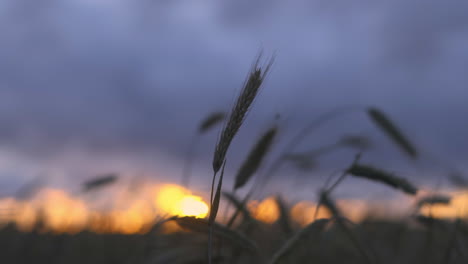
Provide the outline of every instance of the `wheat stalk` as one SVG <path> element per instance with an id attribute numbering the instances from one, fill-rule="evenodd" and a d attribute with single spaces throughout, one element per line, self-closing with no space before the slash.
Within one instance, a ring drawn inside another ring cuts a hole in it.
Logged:
<path id="1" fill-rule="evenodd" d="M 220 179 L 219 179 L 217 188 L 216 193 L 212 201 L 210 209 L 209 219 L 209 223 L 210 225 L 214 223 L 219 207 L 221 196 L 221 189 L 224 176 L 224 171 L 226 162 L 224 162 L 221 172 Z"/>
<path id="2" fill-rule="evenodd" d="M 261 52 L 252 69 L 236 102 L 222 131 L 215 148 L 212 164 L 214 173 L 212 179 L 210 197 L 210 228 L 216 219 L 217 209 L 218 209 L 213 198 L 214 186 L 216 180 L 216 176 L 226 158 L 226 154 L 231 143 L 244 121 L 247 114 L 263 82 L 265 77 L 269 70 L 274 60 L 273 56 L 264 70 L 258 65 L 261 57 Z M 211 227 L 209 230 L 208 253 L 208 263 L 211 264 L 212 260 L 212 235 L 213 231 Z M 221 179 L 218 185 L 219 193 L 222 185 Z"/>

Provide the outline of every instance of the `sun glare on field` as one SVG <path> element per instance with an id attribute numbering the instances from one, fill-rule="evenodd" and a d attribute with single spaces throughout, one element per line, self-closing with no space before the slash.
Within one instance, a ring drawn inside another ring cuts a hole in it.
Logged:
<path id="1" fill-rule="evenodd" d="M 92 200 L 88 200 L 83 196 L 74 196 L 63 190 L 48 188 L 42 190 L 28 201 L 17 200 L 12 197 L 0 199 L 0 226 L 10 222 L 15 223 L 18 228 L 23 231 L 30 231 L 34 228 L 38 220 L 44 220 L 42 231 L 51 231 L 57 233 L 75 233 L 87 229 L 100 233 L 114 232 L 128 234 L 145 232 L 153 223 L 156 218 L 172 216 L 191 216 L 202 218 L 206 216 L 209 210 L 207 205 L 200 196 L 193 195 L 190 191 L 176 184 L 149 184 L 133 197 L 121 200 L 116 198 L 114 206 L 101 211 L 94 205 Z"/>
<path id="2" fill-rule="evenodd" d="M 206 216 L 208 212 L 208 208 L 207 204 L 203 201 L 201 197 L 192 195 L 188 191 L 181 187 L 177 185 L 168 184 L 161 187 L 156 198 L 156 203 L 158 208 L 166 213 L 171 215 L 186 216 L 193 216 L 197 217 L 202 218 Z"/>
<path id="3" fill-rule="evenodd" d="M 279 209 L 275 200 L 272 196 L 260 202 L 258 201 L 251 201 L 251 202 L 248 207 L 252 212 L 252 216 L 256 219 L 263 222 L 268 223 L 270 224 L 275 222 L 279 217 L 280 214 Z"/>
<path id="4" fill-rule="evenodd" d="M 464 218 L 468 217 L 468 193 L 464 192 L 456 192 L 452 194 L 452 199 L 449 205 L 441 205 L 425 206 L 421 208 L 421 212 L 423 215 L 430 216 L 438 218 L 444 218 L 449 219 L 460 218 L 458 217 Z"/>
<path id="5" fill-rule="evenodd" d="M 187 216 L 193 216 L 197 217 L 202 218 L 206 216 L 208 212 L 208 208 L 207 204 L 202 201 L 200 197 L 194 196 L 185 196 L 180 202 L 180 208 L 182 215 Z"/>
<path id="6" fill-rule="evenodd" d="M 20 231 L 31 231 L 35 229 L 41 231 L 59 233 L 75 233 L 85 230 L 89 230 L 99 233 L 121 233 L 125 234 L 144 233 L 149 230 L 156 221 L 173 216 L 191 216 L 201 218 L 208 216 L 209 208 L 201 196 L 193 195 L 190 191 L 176 184 L 157 184 L 149 183 L 135 193 L 127 193 L 120 197 L 116 191 L 112 206 L 106 207 L 97 206 L 98 201 L 82 194 L 72 194 L 60 189 L 44 188 L 28 200 L 19 200 L 9 196 L 0 200 L 0 228 L 8 223 L 14 223 Z M 459 217 L 468 218 L 468 194 L 464 192 L 447 192 L 452 198 L 450 205 L 442 205 L 422 206 L 420 214 L 441 218 L 453 219 Z M 316 215 L 316 203 L 309 201 L 303 201 L 291 205 L 290 217 L 302 227 L 312 222 L 317 218 L 330 218 L 329 212 L 322 206 Z M 277 221 L 280 216 L 280 211 L 274 197 L 269 197 L 260 201 L 249 201 L 248 207 L 252 217 L 262 222 L 271 224 Z M 347 217 L 356 222 L 360 222 L 370 209 L 378 213 L 379 208 L 388 211 L 388 206 L 383 203 L 371 204 L 358 200 L 351 200 L 338 200 L 337 203 Z M 168 232 L 173 232 L 178 227 L 170 227 Z"/>

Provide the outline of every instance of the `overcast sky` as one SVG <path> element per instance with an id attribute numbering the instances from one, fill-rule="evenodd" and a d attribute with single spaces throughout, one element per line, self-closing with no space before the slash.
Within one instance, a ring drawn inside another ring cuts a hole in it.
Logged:
<path id="1" fill-rule="evenodd" d="M 408 0 L 377 1 L 317 0 L 197 0 L 175 1 L 141 0 L 1 0 L 0 5 L 0 190 L 9 190 L 34 177 L 52 177 L 53 181 L 78 182 L 97 173 L 116 171 L 133 175 L 146 174 L 151 177 L 177 180 L 191 138 L 200 120 L 212 111 L 229 110 L 260 49 L 264 49 L 264 60 L 276 51 L 275 63 L 255 104 L 228 157 L 230 170 L 234 171 L 257 136 L 275 122 L 275 115 L 280 114 L 281 137 L 278 144 L 320 114 L 338 107 L 375 105 L 388 113 L 427 156 L 435 156 L 463 169 L 468 158 L 468 124 L 465 120 L 468 113 L 468 1 Z M 380 143 L 369 159 L 398 171 L 411 166 L 407 159 L 374 128 L 362 114 L 356 113 L 327 124 L 304 143 L 304 149 L 325 145 L 344 133 L 364 133 Z M 203 186 L 209 177 L 201 176 L 209 173 L 216 131 L 203 137 L 197 152 L 195 171 Z M 338 168 L 343 168 L 352 157 L 352 153 L 329 157 Z M 433 162 L 427 159 L 417 166 L 418 170 Z"/>

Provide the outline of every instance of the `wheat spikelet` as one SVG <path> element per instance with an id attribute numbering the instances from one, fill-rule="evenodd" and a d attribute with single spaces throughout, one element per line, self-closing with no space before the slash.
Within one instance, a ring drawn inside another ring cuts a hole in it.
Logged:
<path id="1" fill-rule="evenodd" d="M 234 190 L 236 190 L 244 186 L 249 180 L 253 176 L 260 166 L 264 158 L 271 147 L 274 138 L 277 132 L 277 128 L 273 127 L 263 134 L 252 149 L 243 164 L 239 170 L 235 179 Z"/>
<path id="2" fill-rule="evenodd" d="M 241 126 L 263 82 L 265 77 L 269 70 L 273 62 L 273 57 L 264 70 L 258 65 L 261 56 L 260 55 L 254 65 L 253 69 L 250 73 L 238 98 L 229 116 L 228 121 L 223 130 L 216 146 L 212 164 L 214 172 L 218 172 L 222 165 L 231 142 Z"/>
<path id="3" fill-rule="evenodd" d="M 113 174 L 109 174 L 107 175 L 99 176 L 84 183 L 83 184 L 83 191 L 87 192 L 88 191 L 104 187 L 113 183 L 118 179 L 117 175 Z"/>
<path id="4" fill-rule="evenodd" d="M 407 154 L 412 158 L 417 158 L 418 154 L 415 148 L 410 142 L 403 134 L 399 128 L 381 111 L 375 108 L 370 107 L 367 112 L 372 121 L 389 137 Z"/>
<path id="5" fill-rule="evenodd" d="M 198 132 L 201 134 L 206 132 L 212 128 L 216 125 L 224 120 L 226 116 L 226 113 L 224 112 L 213 112 L 203 120 L 201 122 L 198 128 Z"/>
<path id="6" fill-rule="evenodd" d="M 217 210 L 213 210 L 213 189 L 217 174 L 225 160 L 227 151 L 234 137 L 240 128 L 245 118 L 247 113 L 257 94 L 263 81 L 273 62 L 273 57 L 263 71 L 261 67 L 257 66 L 262 55 L 260 54 L 257 59 L 251 72 L 231 112 L 227 122 L 222 131 L 215 148 L 212 164 L 214 173 L 212 180 L 210 198 L 210 223 L 215 221 Z M 212 228 L 209 229 L 208 254 L 208 263 L 212 264 Z M 221 180 L 217 187 L 221 188 Z"/>
<path id="7" fill-rule="evenodd" d="M 373 167 L 366 165 L 354 164 L 346 171 L 350 174 L 357 177 L 360 177 L 375 181 L 381 182 L 394 188 L 399 189 L 406 193 L 413 195 L 417 193 L 418 189 L 405 179 L 395 176 L 389 173 Z"/>
<path id="8" fill-rule="evenodd" d="M 451 200 L 451 198 L 450 196 L 442 195 L 428 195 L 430 196 L 423 197 L 418 200 L 417 204 L 417 208 L 420 208 L 425 205 L 446 205 L 450 204 Z"/>

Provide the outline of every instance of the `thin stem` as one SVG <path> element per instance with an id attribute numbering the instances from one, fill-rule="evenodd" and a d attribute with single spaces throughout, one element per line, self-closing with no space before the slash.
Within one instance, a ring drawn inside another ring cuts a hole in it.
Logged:
<path id="1" fill-rule="evenodd" d="M 212 224 L 210 220 L 209 223 L 209 228 L 208 247 L 208 264 L 211 264 L 212 262 L 212 253 L 213 235 L 213 222 Z M 217 173 L 215 171 L 212 178 L 210 197 L 210 216 L 212 212 L 213 203 L 213 199 L 214 187 Z"/>
<path id="2" fill-rule="evenodd" d="M 217 174 L 215 171 L 212 178 L 211 188 L 210 195 L 210 211 L 211 209 L 212 203 L 213 203 L 214 187 Z"/>
<path id="3" fill-rule="evenodd" d="M 230 228 L 233 224 L 235 220 L 239 214 L 241 210 L 239 209 L 241 208 L 237 208 L 235 212 L 229 220 L 227 224 L 227 227 Z M 252 193 L 253 189 L 250 190 L 241 202 L 241 205 L 244 206 L 250 197 Z"/>
<path id="4" fill-rule="evenodd" d="M 198 141 L 199 135 L 197 132 L 192 138 L 189 147 L 187 151 L 187 155 L 184 163 L 183 168 L 181 183 L 182 186 L 188 189 L 189 187 L 191 175 L 192 164 L 196 147 Z"/>
<path id="5" fill-rule="evenodd" d="M 363 107 L 341 107 L 343 108 L 338 108 L 323 114 L 318 117 L 310 123 L 295 135 L 283 149 L 263 176 L 265 177 L 258 177 L 257 179 L 263 179 L 264 183 L 263 187 L 272 178 L 273 174 L 279 170 L 283 164 L 287 155 L 292 152 L 299 143 L 313 132 L 314 129 L 316 129 L 326 122 L 334 119 L 342 115 L 356 111 L 362 111 Z"/>
<path id="6" fill-rule="evenodd" d="M 326 191 L 328 194 L 332 192 L 346 177 L 348 174 L 347 169 L 343 171 L 343 172 L 334 184 L 327 189 Z M 320 207 L 322 204 L 321 200 L 319 200 L 319 202 L 316 207 L 314 214 L 314 221 L 316 220 Z M 350 167 L 354 166 L 360 159 L 362 155 L 362 153 L 358 153 L 355 157 Z"/>

